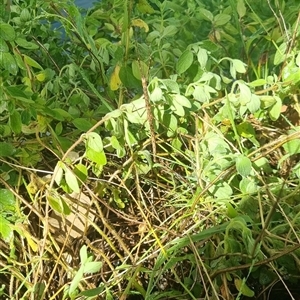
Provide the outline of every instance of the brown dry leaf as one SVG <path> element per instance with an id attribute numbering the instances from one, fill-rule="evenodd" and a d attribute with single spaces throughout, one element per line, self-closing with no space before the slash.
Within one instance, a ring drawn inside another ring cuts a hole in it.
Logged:
<path id="1" fill-rule="evenodd" d="M 71 210 L 70 214 L 64 216 L 52 211 L 49 219 L 49 223 L 53 229 L 53 233 L 58 237 L 58 240 L 64 240 L 67 236 L 69 231 L 69 236 L 73 239 L 80 237 L 85 235 L 89 225 L 90 220 L 94 222 L 95 216 L 90 210 L 92 202 L 90 198 L 86 195 L 82 193 L 77 193 L 73 192 L 72 194 L 65 194 L 64 199 L 69 206 Z"/>

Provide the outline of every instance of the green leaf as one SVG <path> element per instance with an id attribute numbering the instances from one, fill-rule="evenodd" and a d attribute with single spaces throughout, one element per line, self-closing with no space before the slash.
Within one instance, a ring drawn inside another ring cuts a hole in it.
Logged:
<path id="1" fill-rule="evenodd" d="M 60 160 L 55 167 L 54 172 L 55 177 L 54 180 L 57 185 L 60 186 L 61 181 L 63 177 L 63 164 Z"/>
<path id="2" fill-rule="evenodd" d="M 286 44 L 285 42 L 281 44 L 278 48 L 275 54 L 274 61 L 274 65 L 277 65 L 283 62 L 286 58 L 287 42 Z"/>
<path id="3" fill-rule="evenodd" d="M 7 213 L 8 212 L 14 212 L 16 209 L 16 203 L 14 194 L 10 191 L 6 189 L 0 189 L 0 212 L 2 211 Z M 1 212 L 0 214 L 1 216 Z"/>
<path id="4" fill-rule="evenodd" d="M 11 53 L 4 52 L 0 52 L 0 68 L 4 68 L 3 69 L 8 71 L 10 74 L 15 75 L 17 74 L 18 70 L 18 66 L 14 57 L 13 57 Z"/>
<path id="5" fill-rule="evenodd" d="M 206 66 L 208 58 L 207 50 L 205 49 L 200 48 L 198 51 L 197 56 L 198 61 L 202 69 L 203 67 L 203 70 Z"/>
<path id="6" fill-rule="evenodd" d="M 250 112 L 253 113 L 254 113 L 260 109 L 261 102 L 259 96 L 258 96 L 254 94 L 251 95 L 251 100 L 246 105 Z"/>
<path id="7" fill-rule="evenodd" d="M 84 274 L 83 270 L 83 266 L 81 266 L 79 270 L 78 270 L 71 283 L 69 289 L 68 294 L 71 295 L 77 288 L 80 282 L 83 278 Z"/>
<path id="8" fill-rule="evenodd" d="M 19 38 L 18 37 L 15 41 L 20 47 L 31 50 L 39 49 L 39 46 L 37 44 L 30 42 L 29 42 L 25 39 Z"/>
<path id="9" fill-rule="evenodd" d="M 246 7 L 244 1 L 245 0 L 237 0 L 237 11 L 240 19 L 244 17 L 246 13 Z"/>
<path id="10" fill-rule="evenodd" d="M 95 151 L 96 152 L 102 152 L 103 150 L 103 143 L 101 138 L 100 135 L 94 132 L 90 132 L 85 135 L 86 139 L 86 149 L 91 149 Z"/>
<path id="11" fill-rule="evenodd" d="M 93 297 L 98 296 L 103 292 L 104 288 L 105 287 L 101 286 L 99 287 L 83 291 L 79 294 L 80 296 Z"/>
<path id="12" fill-rule="evenodd" d="M 258 79 L 256 80 L 255 80 L 247 84 L 251 87 L 256 87 L 265 85 L 267 82 L 265 79 Z"/>
<path id="13" fill-rule="evenodd" d="M 81 264 L 83 264 L 87 261 L 88 257 L 87 249 L 86 245 L 83 245 L 80 250 L 80 260 Z"/>
<path id="14" fill-rule="evenodd" d="M 47 200 L 52 209 L 60 214 L 67 215 L 69 215 L 71 211 L 71 210 L 66 202 L 56 191 L 52 191 L 50 195 L 50 192 L 46 197 Z"/>
<path id="15" fill-rule="evenodd" d="M 102 166 L 106 165 L 107 161 L 106 156 L 104 152 L 104 151 L 99 152 L 94 150 L 91 148 L 87 148 L 85 154 L 87 158 L 93 162 L 94 162 L 99 165 Z"/>
<path id="16" fill-rule="evenodd" d="M 84 132 L 86 132 L 94 125 L 85 118 L 77 118 L 72 121 L 72 122 L 75 127 L 80 130 Z"/>
<path id="17" fill-rule="evenodd" d="M 7 220 L 5 218 L 1 213 L 0 216 L 0 235 L 4 240 L 8 242 L 10 239 L 13 233 L 13 231 L 11 223 Z"/>
<path id="18" fill-rule="evenodd" d="M 102 266 L 102 262 L 88 262 L 84 264 L 84 268 L 83 269 L 84 273 L 94 273 L 98 272 L 101 268 Z"/>
<path id="19" fill-rule="evenodd" d="M 34 101 L 27 99 L 31 97 L 27 95 L 27 94 L 22 91 L 22 87 L 16 86 L 10 86 L 6 87 L 6 92 L 11 96 L 15 98 L 23 101 L 24 99 L 24 102 L 28 101 L 28 103 L 35 103 L 33 102 Z"/>
<path id="20" fill-rule="evenodd" d="M 252 290 L 247 286 L 245 281 L 238 278 L 235 278 L 234 281 L 235 286 L 238 291 L 243 295 L 247 297 L 254 297 L 255 294 L 253 290 Z"/>
<path id="21" fill-rule="evenodd" d="M 149 68 L 145 62 L 144 61 L 140 61 L 134 60 L 132 63 L 132 72 L 135 78 L 139 80 L 141 80 L 142 76 L 147 79 L 148 74 L 148 70 Z"/>
<path id="22" fill-rule="evenodd" d="M 201 8 L 199 9 L 200 17 L 203 18 L 205 20 L 209 21 L 213 21 L 214 16 L 213 15 L 210 11 L 203 8 Z"/>
<path id="23" fill-rule="evenodd" d="M 178 32 L 178 28 L 177 27 L 173 25 L 171 25 L 167 26 L 166 28 L 164 28 L 162 36 L 165 37 L 169 36 L 173 36 Z"/>
<path id="24" fill-rule="evenodd" d="M 20 134 L 22 130 L 22 125 L 21 116 L 18 111 L 14 110 L 12 114 L 10 115 L 9 122 L 10 126 L 12 130 L 15 134 Z"/>
<path id="25" fill-rule="evenodd" d="M 183 96 L 179 94 L 174 94 L 173 96 L 172 94 L 173 101 L 176 102 L 182 106 L 189 108 L 193 107 L 192 106 L 191 102 L 190 101 L 190 100 Z"/>
<path id="26" fill-rule="evenodd" d="M 255 132 L 254 128 L 251 123 L 247 122 L 243 122 L 237 125 L 237 131 L 239 135 L 243 137 L 248 138 L 248 139 L 253 137 L 254 135 L 255 137 Z"/>
<path id="27" fill-rule="evenodd" d="M 251 174 L 252 164 L 250 159 L 249 158 L 242 155 L 236 159 L 236 167 L 237 171 L 241 176 L 245 177 Z"/>
<path id="28" fill-rule="evenodd" d="M 292 155 L 300 153 L 300 139 L 298 138 L 299 139 L 294 139 L 287 142 L 283 145 L 283 147 L 287 154 Z M 296 127 L 298 128 L 296 129 L 300 131 L 300 127 Z"/>
<path id="29" fill-rule="evenodd" d="M 15 151 L 15 149 L 12 144 L 3 142 L 0 142 L 0 157 L 9 157 L 13 156 L 13 155 Z"/>
<path id="30" fill-rule="evenodd" d="M 232 63 L 236 71 L 240 73 L 246 73 L 246 67 L 245 69 L 246 64 L 245 64 L 241 61 L 237 59 L 232 59 Z"/>
<path id="31" fill-rule="evenodd" d="M 277 96 L 273 96 L 273 98 L 276 102 L 275 103 L 271 108 L 269 111 L 269 115 L 272 121 L 276 121 L 280 116 L 282 107 L 282 100 Z"/>
<path id="32" fill-rule="evenodd" d="M 5 23 L 0 23 L 0 38 L 7 41 L 14 41 L 14 40 L 16 36 L 14 28 L 10 25 Z"/>
<path id="33" fill-rule="evenodd" d="M 147 14 L 151 14 L 155 12 L 155 11 L 152 7 L 148 2 L 147 0 L 138 0 L 137 7 L 138 10 L 142 13 Z"/>
<path id="34" fill-rule="evenodd" d="M 69 168 L 65 167 L 64 169 L 65 173 L 65 178 L 66 182 L 70 189 L 76 193 L 78 193 L 80 192 L 80 188 L 76 177 L 75 175 Z"/>
<path id="35" fill-rule="evenodd" d="M 224 24 L 228 23 L 231 18 L 231 16 L 227 14 L 218 14 L 214 17 L 213 22 L 216 27 L 219 26 L 226 25 Z"/>
<path id="36" fill-rule="evenodd" d="M 26 64 L 33 67 L 38 69 L 43 70 L 42 66 L 35 61 L 35 60 L 24 54 L 23 53 L 24 60 Z"/>
<path id="37" fill-rule="evenodd" d="M 193 62 L 193 54 L 191 50 L 187 50 L 183 52 L 178 61 L 176 67 L 177 73 L 180 74 L 184 73 L 192 64 Z"/>
<path id="38" fill-rule="evenodd" d="M 83 182 L 85 182 L 87 178 L 88 172 L 87 167 L 84 165 L 82 164 L 78 164 L 74 166 L 74 170 L 73 170 L 75 175 Z M 81 185 L 80 181 L 78 184 Z"/>
<path id="39" fill-rule="evenodd" d="M 7 44 L 4 40 L 0 38 L 0 53 L 3 52 L 9 52 L 9 48 Z"/>

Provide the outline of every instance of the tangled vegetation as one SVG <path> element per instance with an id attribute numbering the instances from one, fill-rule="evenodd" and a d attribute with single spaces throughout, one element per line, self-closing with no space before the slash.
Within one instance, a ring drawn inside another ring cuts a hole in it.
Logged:
<path id="1" fill-rule="evenodd" d="M 300 280 L 300 123 L 299 119 L 300 69 L 300 4 L 298 0 L 259 1 L 255 0 L 103 0 L 88 11 L 81 10 L 68 0 L 7 0 L 0 3 L 0 299 L 152 299 L 266 299 L 275 292 L 277 299 L 294 299 Z"/>

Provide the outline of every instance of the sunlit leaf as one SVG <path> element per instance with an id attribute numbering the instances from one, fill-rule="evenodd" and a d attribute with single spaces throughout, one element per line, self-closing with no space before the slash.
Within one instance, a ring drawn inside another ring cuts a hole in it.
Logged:
<path id="1" fill-rule="evenodd" d="M 282 107 L 282 100 L 277 96 L 273 96 L 273 100 L 274 98 L 276 102 L 275 103 L 271 108 L 269 111 L 269 115 L 272 121 L 276 121 L 280 116 Z"/>
<path id="2" fill-rule="evenodd" d="M 252 290 L 247 286 L 246 282 L 238 278 L 235 278 L 234 281 L 235 286 L 238 291 L 243 295 L 249 297 L 254 297 L 255 294 L 253 290 Z"/>
<path id="3" fill-rule="evenodd" d="M 103 151 L 103 143 L 101 138 L 100 135 L 95 132 L 90 132 L 85 135 L 86 139 L 86 148 L 88 149 L 92 149 L 97 152 L 99 152 Z"/>
<path id="4" fill-rule="evenodd" d="M 237 0 L 237 11 L 240 19 L 244 17 L 246 13 L 246 7 L 244 1 L 245 0 Z"/>
<path id="5" fill-rule="evenodd" d="M 231 18 L 231 16 L 227 14 L 219 14 L 215 15 L 215 16 L 213 20 L 213 22 L 216 27 L 219 26 L 226 25 L 224 24 L 228 23 Z"/>
<path id="6" fill-rule="evenodd" d="M 238 173 L 242 176 L 246 177 L 246 176 L 250 175 L 252 169 L 252 165 L 251 161 L 248 157 L 241 155 L 236 159 L 236 168 Z"/>
<path id="7" fill-rule="evenodd" d="M 65 179 L 67 184 L 71 190 L 77 193 L 81 192 L 80 191 L 80 188 L 76 177 L 75 174 L 68 168 L 66 166 L 64 171 L 65 173 Z"/>

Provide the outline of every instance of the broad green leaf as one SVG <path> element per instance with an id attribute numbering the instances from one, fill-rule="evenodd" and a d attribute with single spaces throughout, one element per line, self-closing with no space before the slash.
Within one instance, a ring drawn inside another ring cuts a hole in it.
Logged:
<path id="1" fill-rule="evenodd" d="M 0 214 L 0 235 L 4 240 L 8 242 L 10 239 L 13 233 L 12 225 L 9 221 L 5 219 L 4 215 Z"/>
<path id="2" fill-rule="evenodd" d="M 0 142 L 0 157 L 8 157 L 13 156 L 13 155 L 15 151 L 15 149 L 12 144 L 3 142 Z"/>
<path id="3" fill-rule="evenodd" d="M 119 141 L 116 136 L 112 136 L 110 140 L 110 142 L 113 148 L 117 150 L 118 149 L 124 148 L 120 145 Z"/>
<path id="4" fill-rule="evenodd" d="M 265 85 L 267 82 L 265 79 L 258 79 L 256 80 L 255 80 L 247 84 L 251 87 L 256 87 Z"/>
<path id="5" fill-rule="evenodd" d="M 298 154 L 300 153 L 300 139 L 298 138 L 299 139 L 294 139 L 287 142 L 283 145 L 283 147 L 287 154 L 291 155 Z M 296 130 L 300 131 L 300 127 L 296 127 Z"/>
<path id="6" fill-rule="evenodd" d="M 67 167 L 65 167 L 64 170 L 65 174 L 65 178 L 66 182 L 70 189 L 76 193 L 78 193 L 80 192 L 80 188 L 76 177 L 74 173 Z"/>
<path id="7" fill-rule="evenodd" d="M 11 53 L 5 52 L 0 52 L 0 69 L 3 68 L 3 69 L 8 71 L 10 74 L 15 75 L 17 74 L 18 70 L 18 66 L 15 59 L 12 55 Z"/>
<path id="8" fill-rule="evenodd" d="M 147 0 L 138 0 L 138 3 L 135 5 L 137 5 L 137 9 L 142 13 L 147 14 L 151 14 L 155 12 L 155 11 L 152 7 L 148 2 Z"/>
<path id="9" fill-rule="evenodd" d="M 151 93 L 150 92 L 150 97 L 151 101 L 155 102 L 157 101 L 161 101 L 163 98 L 163 93 L 160 87 L 155 87 Z"/>
<path id="10" fill-rule="evenodd" d="M 6 189 L 0 189 L 0 214 L 1 216 L 1 211 L 8 213 L 9 212 L 14 212 L 16 209 L 16 203 L 14 194 L 10 191 Z"/>
<path id="11" fill-rule="evenodd" d="M 177 115 L 181 117 L 182 117 L 186 114 L 185 113 L 184 109 L 182 105 L 175 101 L 174 100 L 172 104 L 171 108 L 172 106 L 172 111 Z"/>
<path id="12" fill-rule="evenodd" d="M 193 107 L 192 106 L 191 102 L 185 97 L 179 94 L 174 94 L 172 97 L 174 102 L 172 103 L 176 102 L 182 106 L 189 108 Z"/>
<path id="13" fill-rule="evenodd" d="M 245 73 L 246 71 L 246 67 L 245 69 L 246 64 L 245 64 L 241 61 L 237 59 L 233 59 L 231 60 L 233 65 L 235 69 L 238 73 Z"/>
<path id="14" fill-rule="evenodd" d="M 229 22 L 229 21 L 231 18 L 231 16 L 227 14 L 217 14 L 214 18 L 213 20 L 214 26 L 219 27 L 217 26 L 222 26 Z"/>
<path id="15" fill-rule="evenodd" d="M 14 41 L 16 36 L 14 28 L 10 25 L 5 23 L 0 23 L 0 38 L 7 41 Z"/>
<path id="16" fill-rule="evenodd" d="M 269 111 L 269 115 L 272 121 L 276 121 L 280 116 L 282 107 L 282 100 L 277 96 L 273 96 L 273 100 L 274 98 L 276 102 L 275 103 L 271 108 Z"/>
<path id="17" fill-rule="evenodd" d="M 91 148 L 87 148 L 85 154 L 87 158 L 93 162 L 94 162 L 98 165 L 102 166 L 106 165 L 107 161 L 106 156 L 104 151 L 99 152 L 94 150 Z"/>
<path id="18" fill-rule="evenodd" d="M 275 54 L 274 61 L 274 65 L 277 65 L 283 62 L 286 58 L 287 42 L 286 44 L 285 42 L 281 44 L 278 48 Z"/>
<path id="19" fill-rule="evenodd" d="M 77 118 L 72 121 L 72 122 L 75 127 L 80 130 L 84 132 L 87 132 L 93 125 L 93 124 L 89 122 L 86 118 Z"/>
<path id="20" fill-rule="evenodd" d="M 236 167 L 237 171 L 241 176 L 246 177 L 251 174 L 252 165 L 251 161 L 248 157 L 241 155 L 236 159 Z"/>
<path id="21" fill-rule="evenodd" d="M 180 74 L 184 73 L 185 71 L 189 69 L 193 62 L 193 54 L 191 50 L 187 50 L 183 52 L 178 61 L 176 67 L 177 73 Z"/>
<path id="22" fill-rule="evenodd" d="M 210 11 L 203 8 L 201 8 L 199 9 L 200 17 L 201 17 L 205 20 L 209 21 L 213 21 L 214 16 L 213 15 Z"/>
<path id="23" fill-rule="evenodd" d="M 61 181 L 63 177 L 63 164 L 60 160 L 55 167 L 54 172 L 54 176 L 55 176 L 54 180 L 57 185 L 60 186 Z"/>
<path id="24" fill-rule="evenodd" d="M 23 93 L 22 86 L 9 86 L 7 87 L 6 88 L 6 92 L 11 96 L 14 98 L 21 100 L 28 103 L 35 103 L 29 98 L 31 97 L 24 92 Z"/>
<path id="25" fill-rule="evenodd" d="M 29 10 L 27 8 L 23 8 L 20 15 L 20 19 L 22 22 L 26 22 L 32 19 L 32 17 Z"/>
<path id="26" fill-rule="evenodd" d="M 132 72 L 135 78 L 139 80 L 141 80 L 142 76 L 147 79 L 148 74 L 148 70 L 149 68 L 145 62 L 144 61 L 140 61 L 134 60 L 132 63 Z"/>
<path id="27" fill-rule="evenodd" d="M 253 179 L 247 178 L 245 177 L 240 181 L 239 186 L 240 189 L 243 194 L 248 194 L 255 193 L 257 190 L 257 185 L 254 181 Z"/>
<path id="28" fill-rule="evenodd" d="M 86 141 L 86 149 L 92 149 L 97 152 L 99 152 L 103 151 L 103 143 L 101 138 L 100 135 L 95 132 L 90 132 L 86 134 L 85 133 Z"/>
<path id="29" fill-rule="evenodd" d="M 12 130 L 15 134 L 20 134 L 22 130 L 22 125 L 21 116 L 18 111 L 14 110 L 12 114 L 10 115 L 9 122 L 10 126 Z"/>
<path id="30" fill-rule="evenodd" d="M 88 172 L 87 167 L 84 165 L 79 163 L 74 166 L 74 170 L 73 171 L 76 176 L 83 182 L 85 182 L 87 178 Z M 79 182 L 78 183 L 81 187 L 81 183 Z"/>
<path id="31" fill-rule="evenodd" d="M 46 198 L 47 200 L 52 209 L 60 214 L 66 215 L 70 214 L 71 211 L 65 200 L 55 191 L 50 193 L 46 196 Z"/>
<path id="32" fill-rule="evenodd" d="M 141 84 L 140 80 L 139 80 L 133 75 L 132 70 L 133 69 L 128 66 L 122 66 L 119 73 L 119 77 L 125 87 L 130 88 L 140 88 Z"/>
<path id="33" fill-rule="evenodd" d="M 254 128 L 251 123 L 245 121 L 237 125 L 237 131 L 240 136 L 247 138 L 253 138 L 251 137 L 255 136 L 255 132 Z"/>
<path id="34" fill-rule="evenodd" d="M 247 107 L 251 113 L 254 113 L 260 109 L 261 102 L 259 96 L 258 96 L 254 94 L 251 95 L 251 100 L 247 104 L 246 103 Z"/>
<path id="35" fill-rule="evenodd" d="M 0 53 L 5 52 L 9 52 L 9 48 L 7 44 L 4 40 L 0 38 Z M 1 53 L 0 55 L 2 55 Z"/>
<path id="36" fill-rule="evenodd" d="M 237 81 L 240 90 L 240 94 L 239 98 L 240 102 L 241 105 L 245 105 L 251 101 L 252 94 L 250 89 L 245 83 L 241 81 Z"/>
<path id="37" fill-rule="evenodd" d="M 94 262 L 88 262 L 84 264 L 84 268 L 83 269 L 84 273 L 94 273 L 98 272 L 101 268 L 102 266 L 102 262 L 98 262 L 92 261 Z"/>
<path id="38" fill-rule="evenodd" d="M 249 297 L 254 297 L 255 294 L 253 290 L 252 290 L 247 286 L 246 282 L 238 278 L 235 278 L 234 281 L 235 286 L 238 291 L 243 295 Z"/>
<path id="39" fill-rule="evenodd" d="M 205 49 L 200 48 L 197 53 L 197 58 L 199 63 L 202 69 L 203 67 L 203 70 L 206 66 L 208 58 L 207 50 Z"/>
<path id="40" fill-rule="evenodd" d="M 237 11 L 240 19 L 241 19 L 245 16 L 246 12 L 246 7 L 244 1 L 245 0 L 237 0 Z"/>
<path id="41" fill-rule="evenodd" d="M 164 28 L 162 36 L 165 37 L 169 36 L 173 36 L 178 32 L 178 28 L 177 27 L 173 25 L 171 25 L 167 26 L 166 28 Z"/>
<path id="42" fill-rule="evenodd" d="M 15 41 L 20 47 L 31 50 L 38 49 L 39 49 L 39 46 L 37 44 L 30 42 L 29 42 L 26 40 L 21 38 L 17 38 Z"/>
<path id="43" fill-rule="evenodd" d="M 38 69 L 43 70 L 42 66 L 33 59 L 30 57 L 24 54 L 23 53 L 24 60 L 26 64 L 33 67 Z"/>

